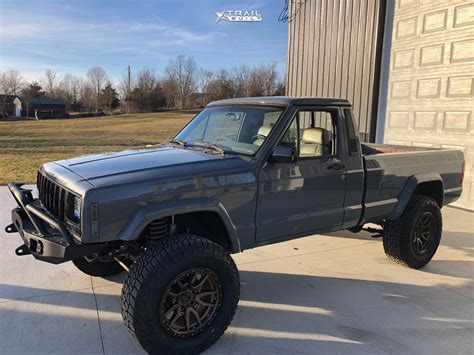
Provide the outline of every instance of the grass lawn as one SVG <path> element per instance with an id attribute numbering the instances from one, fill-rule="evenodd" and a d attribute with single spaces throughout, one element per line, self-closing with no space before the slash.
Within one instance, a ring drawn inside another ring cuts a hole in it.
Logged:
<path id="1" fill-rule="evenodd" d="M 95 118 L 37 120 L 19 121 L 0 121 L 0 185 L 10 181 L 26 182 L 30 183 L 36 181 L 36 171 L 39 165 L 45 162 L 87 154 L 137 148 L 142 148 L 148 144 L 154 144 L 167 141 L 194 116 L 194 114 L 171 112 L 135 114 Z"/>

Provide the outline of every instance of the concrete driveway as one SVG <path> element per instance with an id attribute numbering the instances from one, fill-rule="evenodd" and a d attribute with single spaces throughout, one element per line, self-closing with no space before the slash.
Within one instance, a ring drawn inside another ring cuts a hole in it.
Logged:
<path id="1" fill-rule="evenodd" d="M 423 270 L 413 270 L 393 264 L 385 258 L 381 241 L 363 233 L 338 232 L 331 235 L 319 235 L 244 252 L 235 256 L 241 275 L 241 298 L 236 316 L 227 332 L 207 354 L 268 353 L 277 354 L 300 353 L 359 353 L 363 354 L 398 353 L 457 354 L 474 352 L 474 287 L 474 214 L 456 209 L 444 208 L 444 232 L 442 244 L 433 261 Z M 21 243 L 18 235 L 5 235 L 3 228 L 9 221 L 9 214 L 15 203 L 5 187 L 0 187 L 0 235 L 2 243 L 0 251 L 0 354 L 140 354 L 144 353 L 124 328 L 120 314 L 120 293 L 123 276 L 109 279 L 90 277 L 76 270 L 72 263 L 52 265 L 36 261 L 30 256 L 16 257 L 13 250 Z"/>

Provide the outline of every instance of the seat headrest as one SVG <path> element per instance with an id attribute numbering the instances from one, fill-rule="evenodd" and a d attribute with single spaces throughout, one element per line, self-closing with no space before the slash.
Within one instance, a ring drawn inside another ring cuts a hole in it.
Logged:
<path id="1" fill-rule="evenodd" d="M 324 143 L 324 130 L 321 128 L 305 128 L 303 132 L 302 139 L 302 143 L 307 144 L 316 144 L 323 145 Z"/>
<path id="2" fill-rule="evenodd" d="M 260 127 L 258 131 L 258 135 L 261 135 L 267 137 L 270 132 L 272 127 L 270 126 L 263 126 L 261 127 Z"/>

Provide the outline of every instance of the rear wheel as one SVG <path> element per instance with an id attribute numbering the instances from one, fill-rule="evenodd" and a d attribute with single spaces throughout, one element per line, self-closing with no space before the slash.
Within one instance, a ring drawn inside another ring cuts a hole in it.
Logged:
<path id="1" fill-rule="evenodd" d="M 147 250 L 131 268 L 122 290 L 122 316 L 126 325 L 131 333 L 149 354 L 193 354 L 202 352 L 216 342 L 229 325 L 235 313 L 239 297 L 239 278 L 237 269 L 230 255 L 220 246 L 207 239 L 191 235 L 182 235 L 163 239 Z"/>
<path id="2" fill-rule="evenodd" d="M 383 239 L 384 250 L 389 259 L 401 264 L 417 269 L 421 268 L 427 264 L 432 258 L 436 252 L 440 242 L 442 231 L 442 220 L 440 208 L 435 200 L 426 196 L 414 195 L 402 216 L 395 220 L 385 222 L 384 226 Z"/>
<path id="3" fill-rule="evenodd" d="M 114 259 L 108 258 L 99 257 L 92 259 L 84 258 L 73 260 L 74 265 L 80 270 L 85 273 L 92 276 L 97 276 L 101 277 L 114 275 L 123 272 L 124 270 Z"/>

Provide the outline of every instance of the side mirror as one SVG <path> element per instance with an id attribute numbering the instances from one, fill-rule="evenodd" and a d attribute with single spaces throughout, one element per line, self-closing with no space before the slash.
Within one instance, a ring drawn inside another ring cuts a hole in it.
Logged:
<path id="1" fill-rule="evenodd" d="M 295 151 L 293 147 L 279 145 L 275 147 L 272 154 L 271 159 L 274 162 L 286 163 L 290 163 L 296 161 Z"/>

